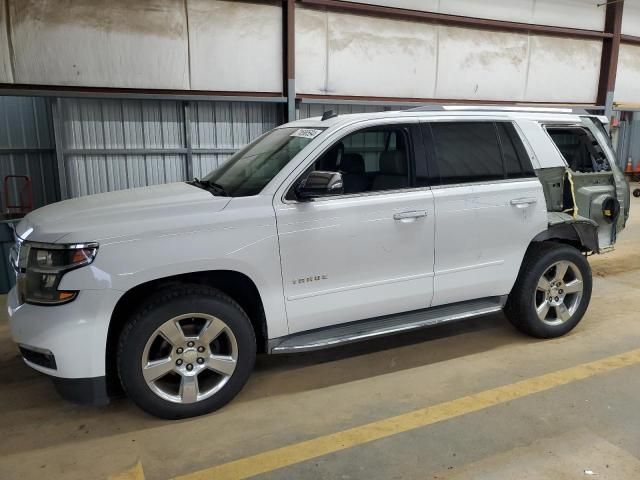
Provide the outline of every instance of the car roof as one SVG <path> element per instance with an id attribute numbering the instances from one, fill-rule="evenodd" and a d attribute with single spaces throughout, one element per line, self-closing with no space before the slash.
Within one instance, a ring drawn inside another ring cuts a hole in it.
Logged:
<path id="1" fill-rule="evenodd" d="M 363 121 L 378 119 L 416 118 L 433 119 L 452 117 L 459 119 L 483 119 L 492 118 L 510 120 L 516 120 L 520 119 L 544 122 L 552 122 L 573 123 L 580 122 L 580 116 L 602 117 L 593 115 L 581 108 L 531 107 L 509 107 L 453 105 L 449 106 L 429 106 L 414 108 L 406 110 L 334 115 L 324 120 L 320 117 L 313 117 L 297 120 L 284 125 L 288 127 L 325 128 L 339 127 Z"/>

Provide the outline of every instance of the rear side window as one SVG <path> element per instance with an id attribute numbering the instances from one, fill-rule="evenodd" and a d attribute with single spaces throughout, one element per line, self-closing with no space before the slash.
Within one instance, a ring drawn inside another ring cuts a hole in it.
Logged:
<path id="1" fill-rule="evenodd" d="M 535 176 L 526 151 L 512 124 L 508 122 L 433 122 L 431 128 L 433 143 L 432 154 L 440 184 L 451 184 L 488 181 Z"/>
<path id="2" fill-rule="evenodd" d="M 495 127 L 493 122 L 444 122 L 431 124 L 436 160 L 436 164 L 441 184 L 462 183 L 503 179 L 504 175 L 501 152 Z"/>
<path id="3" fill-rule="evenodd" d="M 587 129 L 580 127 L 547 127 L 547 131 L 566 160 L 571 170 L 579 172 L 589 172 L 610 171 L 609 163 L 604 152 L 591 132 Z"/>
<path id="4" fill-rule="evenodd" d="M 504 159 L 506 178 L 521 178 L 535 176 L 535 173 L 529 160 L 528 155 L 513 125 L 508 122 L 497 122 L 496 124 Z"/>

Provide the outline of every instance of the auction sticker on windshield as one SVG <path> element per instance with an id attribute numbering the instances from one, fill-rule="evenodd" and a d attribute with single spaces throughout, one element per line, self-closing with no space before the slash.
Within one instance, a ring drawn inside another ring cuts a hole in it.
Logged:
<path id="1" fill-rule="evenodd" d="M 314 138 L 320 134 L 324 130 L 314 129 L 298 129 L 289 136 L 295 137 L 310 138 Z"/>

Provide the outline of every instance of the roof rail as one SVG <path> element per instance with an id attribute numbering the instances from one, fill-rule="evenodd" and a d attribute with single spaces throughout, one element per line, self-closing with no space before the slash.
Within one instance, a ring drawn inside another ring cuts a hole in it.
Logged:
<path id="1" fill-rule="evenodd" d="M 516 105 L 512 106 L 482 105 L 425 105 L 427 106 L 416 107 L 406 110 L 411 112 L 430 111 L 492 111 L 546 113 L 562 113 L 584 115 L 589 114 L 584 108 L 568 107 L 546 107 L 542 106 L 538 107 L 524 106 L 520 106 Z"/>

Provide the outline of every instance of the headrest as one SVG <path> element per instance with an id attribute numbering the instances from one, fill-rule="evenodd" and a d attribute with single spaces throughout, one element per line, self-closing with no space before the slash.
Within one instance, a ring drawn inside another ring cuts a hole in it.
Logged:
<path id="1" fill-rule="evenodd" d="M 343 172 L 350 173 L 365 173 L 365 167 L 364 158 L 360 154 L 356 153 L 347 153 L 343 155 L 341 162 L 340 168 Z"/>
<path id="2" fill-rule="evenodd" d="M 405 175 L 407 172 L 407 165 L 404 152 L 400 150 L 396 151 L 390 151 L 382 152 L 379 159 L 379 169 L 381 174 L 396 175 Z"/>

